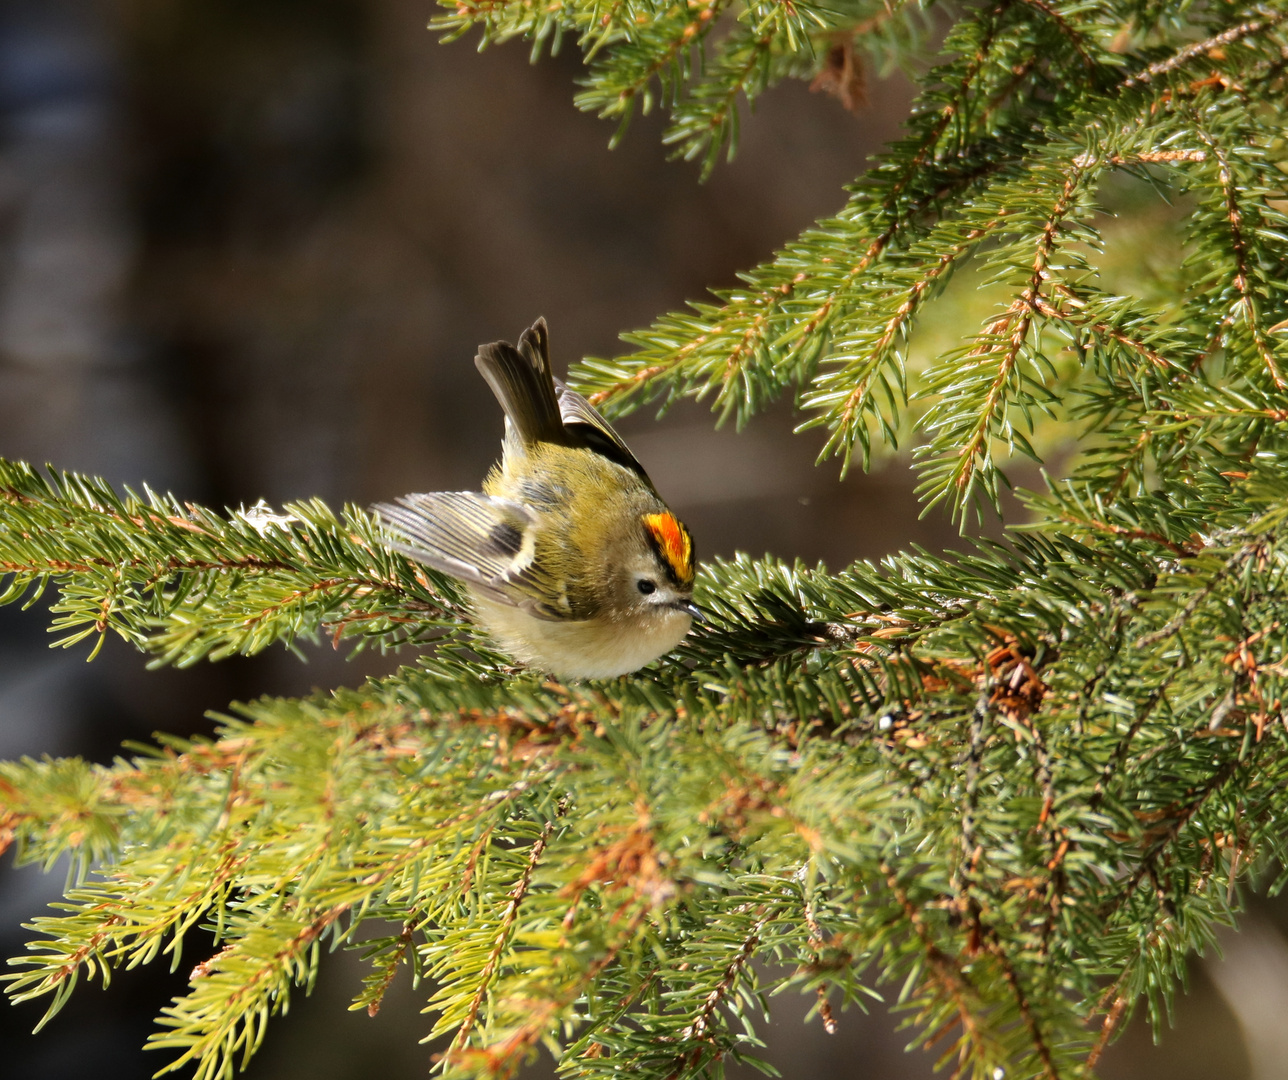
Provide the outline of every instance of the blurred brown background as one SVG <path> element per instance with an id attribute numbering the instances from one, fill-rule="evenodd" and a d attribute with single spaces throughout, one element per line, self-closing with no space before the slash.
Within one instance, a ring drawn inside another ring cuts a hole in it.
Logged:
<path id="1" fill-rule="evenodd" d="M 744 125 L 739 158 L 699 186 L 695 167 L 665 161 L 659 117 L 638 118 L 621 149 L 605 149 L 612 127 L 574 109 L 577 51 L 531 66 L 521 43 L 476 54 L 467 41 L 442 48 L 424 28 L 435 8 L 425 0 L 0 0 L 0 454 L 150 485 L 221 507 L 314 496 L 363 504 L 409 491 L 475 487 L 497 451 L 501 416 L 470 361 L 478 342 L 515 336 L 539 314 L 550 319 L 557 364 L 618 351 L 617 335 L 722 284 L 844 200 L 842 187 L 897 130 L 911 96 L 904 80 L 872 80 L 869 104 L 858 118 L 798 83 L 773 91 Z M 658 424 L 641 414 L 622 425 L 628 440 L 708 555 L 744 550 L 841 564 L 919 543 L 937 549 L 955 541 L 942 519 L 921 520 L 903 466 L 839 483 L 835 465 L 813 468 L 819 435 L 791 437 L 791 414 L 779 408 L 741 434 L 715 431 L 705 410 L 688 406 Z M 349 664 L 327 648 L 313 649 L 308 666 L 283 653 L 180 672 L 144 672 L 141 658 L 117 647 L 86 666 L 83 651 L 49 652 L 40 613 L 0 609 L 0 756 L 79 753 L 106 761 L 126 738 L 209 730 L 203 713 L 237 698 L 334 686 L 393 665 L 376 657 Z M 1111 1054 L 1103 1075 L 1113 1079 L 1288 1078 L 1288 951 L 1269 905 L 1222 964 L 1197 964 L 1180 1026 L 1156 1051 L 1139 1023 Z M 405 980 L 376 1020 L 344 1011 L 361 975 L 352 957 L 333 957 L 313 998 L 295 1000 L 247 1075 L 278 1080 L 422 1077 L 431 1063 L 419 993 Z M 146 1078 L 163 1062 L 139 1051 L 154 1016 L 185 979 L 147 970 L 117 976 L 109 993 L 85 986 L 51 1027 L 32 1038 L 38 1007 L 0 1008 L 0 1060 L 6 1080 Z M 836 1037 L 800 1023 L 807 1003 L 784 997 L 767 1032 L 769 1056 L 789 1079 L 929 1077 L 932 1055 L 905 1055 L 891 1016 L 845 1013 Z M 62 880 L 7 868 L 0 878 L 0 952 L 15 956 L 27 936 L 18 926 L 54 897 Z"/>

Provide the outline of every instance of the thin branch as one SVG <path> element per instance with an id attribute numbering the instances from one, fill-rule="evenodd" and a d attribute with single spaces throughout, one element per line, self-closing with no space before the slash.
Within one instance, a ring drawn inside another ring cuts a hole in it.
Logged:
<path id="1" fill-rule="evenodd" d="M 969 923 L 972 930 L 967 952 L 973 954 L 980 949 L 984 933 L 979 904 L 973 895 L 975 866 L 982 855 L 982 847 L 978 844 L 975 833 L 975 820 L 978 809 L 978 788 L 984 750 L 987 740 L 986 728 L 991 712 L 991 687 L 985 686 L 979 695 L 971 717 L 969 741 L 963 760 L 965 769 L 964 800 L 961 809 L 960 858 L 954 871 L 952 886 L 958 911 Z"/>
<path id="2" fill-rule="evenodd" d="M 1095 70 L 1102 66 L 1091 55 L 1088 49 L 1088 40 L 1086 36 L 1072 27 L 1061 13 L 1044 0 L 1021 0 L 1024 4 L 1043 14 L 1055 24 L 1069 41 L 1080 58 L 1088 68 Z"/>
<path id="3" fill-rule="evenodd" d="M 1076 313 L 1072 313 L 1061 307 L 1057 307 L 1041 296 L 1035 298 L 1036 309 L 1046 317 L 1085 327 L 1096 333 L 1109 338 L 1138 353 L 1159 371 L 1170 372 L 1176 369 L 1160 353 L 1108 323 L 1088 316 L 1077 309 L 1086 306 L 1086 301 L 1077 296 L 1076 292 L 1065 284 L 1056 285 L 1054 291 L 1063 296 L 1073 305 Z"/>
<path id="4" fill-rule="evenodd" d="M 890 864 L 882 861 L 880 869 L 905 918 L 920 942 L 925 958 L 934 981 L 954 1007 L 964 1036 L 959 1053 L 959 1067 L 953 1077 L 962 1075 L 971 1057 L 980 1058 L 991 1040 L 980 1026 L 977 1011 L 982 1014 L 974 987 L 960 959 L 945 952 L 937 943 L 921 912 L 911 901 Z M 925 1044 L 927 1049 L 939 1038 L 937 1034 Z"/>
<path id="5" fill-rule="evenodd" d="M 1244 38 L 1252 36 L 1284 20 L 1288 14 L 1277 12 L 1270 12 L 1261 18 L 1247 21 L 1202 41 L 1186 46 L 1166 60 L 1156 62 L 1122 82 L 1123 88 L 1135 88 L 1180 68 L 1197 58 L 1207 56 L 1213 52 Z"/>
<path id="6" fill-rule="evenodd" d="M 927 289 L 965 254 L 969 253 L 982 238 L 1005 221 L 1005 210 L 1000 210 L 986 226 L 974 229 L 961 241 L 940 257 L 937 263 L 909 288 L 903 302 L 886 324 L 880 337 L 868 350 L 858 367 L 870 367 L 914 316 Z M 866 376 L 857 382 L 841 410 L 838 422 L 838 431 L 848 427 L 856 410 L 866 395 L 871 376 Z"/>
<path id="7" fill-rule="evenodd" d="M 1082 526 L 1087 528 L 1130 539 L 1146 540 L 1164 547 L 1171 551 L 1179 558 L 1192 558 L 1198 553 L 1194 548 L 1172 541 L 1158 533 L 1147 530 L 1129 527 L 1085 516 L 1078 516 L 1062 509 L 1058 514 L 1059 519 L 1068 523 Z"/>
<path id="8" fill-rule="evenodd" d="M 1243 215 L 1238 200 L 1238 188 L 1226 152 L 1204 128 L 1199 114 L 1196 109 L 1192 114 L 1198 135 L 1209 147 L 1218 164 L 1218 175 L 1224 195 L 1230 231 L 1232 253 L 1235 264 L 1234 284 L 1239 294 L 1245 320 L 1259 355 L 1278 389 L 1288 389 L 1288 384 L 1281 373 L 1260 325 L 1253 290 L 1249 278 L 1247 242 L 1244 233 Z"/>
<path id="9" fill-rule="evenodd" d="M 1113 1035 L 1129 1003 L 1127 996 L 1119 995 L 1114 998 L 1112 1006 L 1106 1015 L 1097 1039 L 1087 1057 L 1086 1062 L 1088 1069 L 1094 1069 Z"/>
<path id="10" fill-rule="evenodd" d="M 509 899 L 498 926 L 491 952 L 478 977 L 478 985 L 465 1017 L 455 1035 L 448 1052 L 457 1051 L 464 1047 L 498 970 L 520 908 L 527 895 L 533 875 L 556 824 L 553 819 L 545 823 L 540 835 L 533 843 L 524 869 L 509 895 Z"/>
<path id="11" fill-rule="evenodd" d="M 1141 636 L 1134 644 L 1134 648 L 1141 649 L 1157 644 L 1176 633 L 1211 594 L 1223 579 L 1256 554 L 1261 542 L 1255 542 L 1251 547 L 1247 547 L 1235 553 L 1220 570 L 1215 573 L 1206 585 L 1195 593 L 1186 603 L 1184 607 L 1161 628 Z"/>
<path id="12" fill-rule="evenodd" d="M 760 915 L 725 969 L 719 982 L 707 995 L 699 1012 L 679 1034 L 681 1040 L 703 1042 L 707 1041 L 713 1018 L 737 983 L 738 978 L 751 962 L 760 943 L 760 936 L 770 920 L 778 911 L 766 904 L 761 909 Z M 693 1067 L 701 1057 L 701 1047 L 697 1046 L 678 1058 L 667 1080 L 677 1080 L 688 1069 Z"/>
<path id="13" fill-rule="evenodd" d="M 1060 1080 L 1060 1073 L 1056 1065 L 1050 1048 L 1034 1013 L 1030 1002 L 1010 959 L 998 941 L 990 950 L 1000 965 L 1005 979 L 1015 1001 L 1032 1044 L 1037 1053 L 1047 1080 Z"/>

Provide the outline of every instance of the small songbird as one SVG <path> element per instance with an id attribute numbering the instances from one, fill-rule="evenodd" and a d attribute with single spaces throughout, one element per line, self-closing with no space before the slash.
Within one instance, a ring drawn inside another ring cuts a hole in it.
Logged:
<path id="1" fill-rule="evenodd" d="M 619 436 L 584 398 L 553 377 L 546 323 L 541 318 L 521 336 L 518 347 L 503 341 L 481 346 L 474 362 L 506 413 L 502 460 L 484 480 L 483 491 L 412 494 L 374 508 L 392 537 L 390 548 L 466 583 L 479 622 L 504 649 L 524 663 L 562 678 L 610 677 L 634 671 L 675 647 L 702 614 L 691 598 L 696 569 L 690 532 L 667 508 L 646 473 Z"/>

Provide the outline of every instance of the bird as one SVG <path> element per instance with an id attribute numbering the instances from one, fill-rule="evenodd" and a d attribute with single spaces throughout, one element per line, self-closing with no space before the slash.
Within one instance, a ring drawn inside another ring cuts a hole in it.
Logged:
<path id="1" fill-rule="evenodd" d="M 561 679 L 609 678 L 633 672 L 675 648 L 703 614 L 693 599 L 697 561 L 691 532 L 668 508 L 638 460 L 595 407 L 552 374 L 547 323 L 542 317 L 522 334 L 517 347 L 503 340 L 480 346 L 474 362 L 505 414 L 502 456 L 477 491 L 408 494 L 373 507 L 392 550 L 465 583 L 477 623 L 510 655 L 525 665 Z"/>

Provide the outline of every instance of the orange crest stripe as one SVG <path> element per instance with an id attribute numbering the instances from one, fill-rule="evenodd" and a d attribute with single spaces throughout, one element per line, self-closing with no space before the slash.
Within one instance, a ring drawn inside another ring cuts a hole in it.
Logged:
<path id="1" fill-rule="evenodd" d="M 669 512 L 645 515 L 643 519 L 645 525 L 657 545 L 661 555 L 680 585 L 688 585 L 694 579 L 693 548 L 691 537 L 684 525 Z"/>

